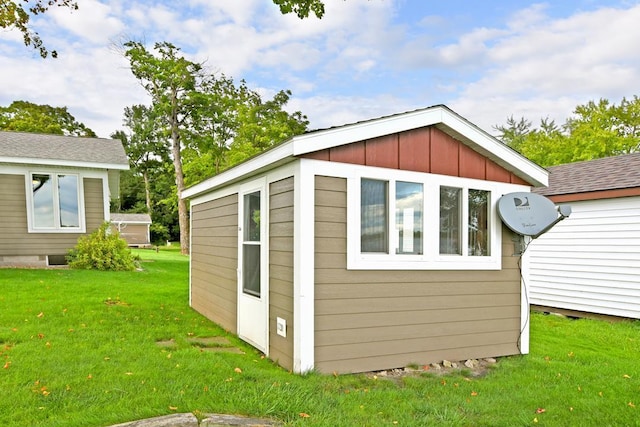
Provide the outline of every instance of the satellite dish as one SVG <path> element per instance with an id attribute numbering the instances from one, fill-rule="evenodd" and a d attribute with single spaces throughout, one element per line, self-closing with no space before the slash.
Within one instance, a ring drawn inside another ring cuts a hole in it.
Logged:
<path id="1" fill-rule="evenodd" d="M 564 205 L 559 217 L 558 210 L 553 202 L 547 198 L 538 194 L 526 192 L 515 192 L 504 195 L 500 198 L 497 205 L 499 215 L 506 226 L 519 235 L 537 237 L 547 231 L 558 222 L 568 216 L 571 212 L 570 206 Z"/>

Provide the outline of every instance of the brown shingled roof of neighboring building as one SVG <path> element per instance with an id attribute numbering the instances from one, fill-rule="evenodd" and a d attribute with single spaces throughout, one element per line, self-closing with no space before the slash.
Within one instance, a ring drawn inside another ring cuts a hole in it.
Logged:
<path id="1" fill-rule="evenodd" d="M 547 196 L 626 189 L 631 188 L 640 188 L 640 153 L 629 154 L 561 165 L 549 167 L 549 186 L 545 188 L 539 188 L 533 189 L 536 193 Z"/>

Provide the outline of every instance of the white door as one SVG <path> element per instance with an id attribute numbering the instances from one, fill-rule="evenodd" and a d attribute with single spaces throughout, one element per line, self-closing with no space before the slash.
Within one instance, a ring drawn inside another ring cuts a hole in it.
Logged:
<path id="1" fill-rule="evenodd" d="M 266 197 L 263 183 L 244 186 L 239 195 L 239 223 L 238 244 L 239 248 L 238 259 L 238 336 L 248 342 L 266 354 L 268 343 L 268 303 L 267 299 L 268 289 L 266 255 Z"/>

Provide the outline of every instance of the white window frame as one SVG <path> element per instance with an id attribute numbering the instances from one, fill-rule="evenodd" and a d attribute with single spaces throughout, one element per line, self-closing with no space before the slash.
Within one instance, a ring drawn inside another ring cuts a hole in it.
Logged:
<path id="1" fill-rule="evenodd" d="M 61 171 L 31 170 L 26 175 L 25 189 L 26 191 L 28 233 L 85 233 L 86 229 L 83 180 L 83 175 L 78 173 Z M 54 227 L 35 227 L 35 214 L 32 183 L 33 181 L 33 175 L 48 175 L 52 176 L 53 185 L 52 187 L 54 204 L 53 202 L 54 223 Z M 60 211 L 58 186 L 57 184 L 59 175 L 71 176 L 75 176 L 77 180 L 79 223 L 79 227 L 60 227 Z"/>
<path id="2" fill-rule="evenodd" d="M 496 182 L 408 171 L 401 171 L 368 167 L 353 167 L 347 179 L 347 189 L 348 193 L 347 204 L 347 268 L 351 270 L 500 270 L 502 266 L 502 227 L 497 212 L 497 201 L 504 194 L 514 191 L 523 186 Z M 360 185 L 363 178 L 388 181 L 389 217 L 388 225 L 389 253 L 361 253 Z M 419 183 L 423 185 L 423 255 L 395 254 L 398 238 L 395 221 L 395 181 Z M 439 254 L 440 186 L 461 188 L 463 204 L 461 213 L 462 223 L 462 255 L 443 255 Z M 488 191 L 490 200 L 489 218 L 488 222 L 490 255 L 486 256 L 467 255 L 468 247 L 468 189 Z"/>

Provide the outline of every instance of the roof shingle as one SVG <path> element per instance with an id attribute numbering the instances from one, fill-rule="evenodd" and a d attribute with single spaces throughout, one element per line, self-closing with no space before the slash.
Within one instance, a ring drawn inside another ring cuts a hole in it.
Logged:
<path id="1" fill-rule="evenodd" d="M 0 131 L 0 158 L 21 160 L 28 159 L 34 159 L 33 163 L 38 163 L 38 160 L 54 160 L 63 163 L 73 162 L 78 163 L 90 163 L 108 165 L 117 165 L 128 166 L 128 159 L 123 147 L 121 141 L 113 139 L 79 137 L 17 132 Z"/>
<path id="2" fill-rule="evenodd" d="M 537 188 L 533 191 L 539 194 L 547 196 L 622 189 L 640 187 L 640 153 L 629 154 L 561 165 L 549 167 L 549 186 L 545 188 Z"/>

